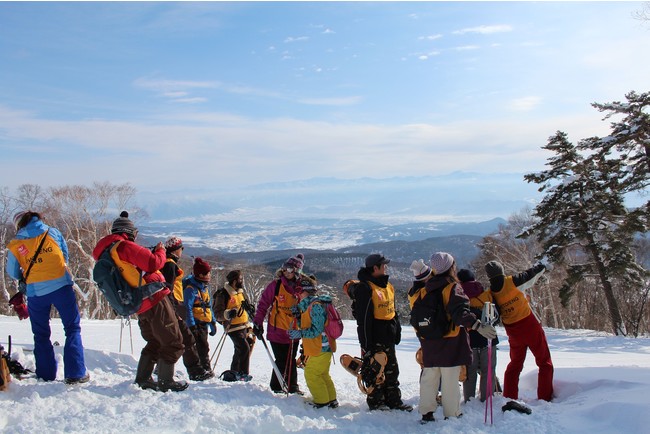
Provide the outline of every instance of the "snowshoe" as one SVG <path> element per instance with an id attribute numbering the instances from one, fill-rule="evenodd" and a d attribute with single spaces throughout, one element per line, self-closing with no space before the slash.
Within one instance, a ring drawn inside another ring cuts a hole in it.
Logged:
<path id="1" fill-rule="evenodd" d="M 382 384 L 385 380 L 384 369 L 387 363 L 387 355 L 383 352 L 378 352 L 364 362 L 364 360 L 358 357 L 354 357 L 344 353 L 340 358 L 340 363 L 348 372 L 357 377 L 357 383 L 361 392 L 365 394 L 370 394 L 374 390 L 375 386 Z"/>
<path id="2" fill-rule="evenodd" d="M 511 410 L 517 411 L 517 412 L 530 415 L 532 413 L 532 409 L 525 405 L 516 401 L 510 400 L 512 401 L 507 402 L 502 408 L 503 412 Z"/>
<path id="3" fill-rule="evenodd" d="M 339 403 L 338 400 L 334 399 L 327 404 L 329 408 L 337 408 L 339 407 Z"/>

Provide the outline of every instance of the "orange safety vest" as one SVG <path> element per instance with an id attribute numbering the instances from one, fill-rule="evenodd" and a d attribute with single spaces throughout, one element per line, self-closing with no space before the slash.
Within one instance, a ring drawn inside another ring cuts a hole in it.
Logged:
<path id="1" fill-rule="evenodd" d="M 24 274 L 33 260 L 37 248 L 44 236 L 46 237 L 43 243 L 43 245 L 34 265 L 30 271 L 28 278 L 27 283 L 41 282 L 60 278 L 64 276 L 66 271 L 66 265 L 62 250 L 57 243 L 48 233 L 44 233 L 36 237 L 28 239 L 15 239 L 9 242 L 8 247 L 17 260 Z"/>
<path id="2" fill-rule="evenodd" d="M 210 308 L 210 296 L 207 290 L 202 291 L 198 288 L 191 285 L 187 285 L 197 289 L 197 296 L 194 301 L 192 312 L 195 320 L 204 322 L 208 323 L 212 322 L 212 311 Z"/>
<path id="3" fill-rule="evenodd" d="M 504 280 L 503 288 L 498 292 L 491 292 L 496 302 L 500 309 L 501 320 L 504 325 L 512 324 L 529 316 L 532 312 L 528 301 L 523 292 L 516 287 L 511 276 L 507 276 Z"/>

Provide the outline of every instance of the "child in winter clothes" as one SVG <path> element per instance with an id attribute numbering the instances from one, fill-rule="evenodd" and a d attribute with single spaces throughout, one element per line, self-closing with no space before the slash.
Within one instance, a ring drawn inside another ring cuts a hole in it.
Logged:
<path id="1" fill-rule="evenodd" d="M 418 296 L 422 298 L 440 296 L 448 318 L 451 322 L 450 330 L 441 338 L 426 339 L 419 337 L 422 349 L 423 367 L 420 379 L 420 400 L 419 411 L 422 415 L 422 422 L 433 422 L 437 404 L 436 399 L 439 385 L 442 384 L 442 401 L 444 418 L 460 416 L 460 391 L 458 383 L 461 366 L 471 364 L 471 351 L 466 329 L 478 330 L 483 336 L 490 338 L 496 337 L 496 332 L 493 326 L 480 324 L 480 319 L 470 312 L 469 301 L 457 279 L 455 262 L 452 256 L 445 252 L 436 252 L 431 256 L 430 265 L 434 275 L 429 278 Z"/>
<path id="2" fill-rule="evenodd" d="M 289 393 L 304 394 L 298 387 L 296 357 L 299 345 L 299 339 L 290 338 L 286 332 L 292 328 L 293 319 L 292 308 L 297 305 L 300 288 L 298 283 L 304 263 L 304 257 L 301 253 L 288 259 L 276 273 L 276 278 L 267 285 L 260 297 L 253 322 L 256 336 L 261 339 L 264 333 L 263 320 L 268 316 L 267 338 L 271 345 L 277 367 L 281 370 L 284 381 L 287 385 Z M 280 381 L 272 371 L 271 376 L 270 387 L 273 392 L 279 393 L 283 392 Z"/>
<path id="3" fill-rule="evenodd" d="M 210 336 L 216 335 L 216 319 L 212 311 L 212 305 L 208 287 L 211 275 L 211 266 L 201 258 L 196 257 L 193 267 L 193 274 L 183 280 L 184 290 L 184 302 L 187 312 L 187 316 L 186 321 L 187 325 L 195 337 L 197 350 L 202 367 L 205 371 L 212 372 L 209 355 L 208 328 Z"/>
<path id="4" fill-rule="evenodd" d="M 470 346 L 472 349 L 472 363 L 467 366 L 467 377 L 463 384 L 464 401 L 466 402 L 475 397 L 477 376 L 480 369 L 480 401 L 484 402 L 487 397 L 487 382 L 488 372 L 493 380 L 491 384 L 496 385 L 496 373 L 498 337 L 493 339 L 491 343 L 491 368 L 488 367 L 488 340 L 475 330 L 469 330 Z M 475 276 L 473 272 L 467 269 L 462 269 L 458 271 L 458 277 L 464 292 L 469 297 L 470 305 L 470 310 L 479 319 L 482 315 L 483 306 L 485 302 L 493 302 L 490 292 L 485 292 L 482 284 L 475 280 Z M 493 389 L 490 394 L 494 393 Z"/>
<path id="5" fill-rule="evenodd" d="M 546 264 L 540 263 L 519 274 L 506 276 L 503 265 L 496 261 L 490 261 L 485 266 L 485 270 L 490 280 L 490 290 L 501 313 L 501 319 L 509 339 L 510 351 L 510 361 L 505 371 L 503 396 L 512 399 L 518 399 L 518 384 L 528 347 L 534 355 L 536 364 L 539 368 L 537 393 L 538 399 L 551 401 L 553 394 L 553 365 L 545 334 L 541 325 L 535 316 L 525 295 L 519 287 L 536 280 L 546 268 Z"/>
<path id="6" fill-rule="evenodd" d="M 313 398 L 312 405 L 316 408 L 328 407 L 333 408 L 339 407 L 336 397 L 336 389 L 329 373 L 335 342 L 330 342 L 324 330 L 327 317 L 325 303 L 332 303 L 331 297 L 327 295 L 316 296 L 317 287 L 315 279 L 303 277 L 299 284 L 301 290 L 299 294 L 300 300 L 297 306 L 298 324 L 298 329 L 291 329 L 287 332 L 292 340 L 302 338 L 305 358 L 304 363 L 304 373 L 306 382 Z"/>
<path id="7" fill-rule="evenodd" d="M 234 351 L 230 369 L 236 373 L 239 380 L 249 381 L 253 378 L 249 373 L 249 364 L 251 352 L 256 339 L 252 332 L 252 326 L 249 316 L 249 312 L 254 313 L 246 297 L 243 286 L 243 276 L 240 270 L 231 270 L 226 277 L 227 282 L 224 287 L 215 292 L 214 299 L 214 309 L 217 321 L 223 325 L 234 345 Z"/>

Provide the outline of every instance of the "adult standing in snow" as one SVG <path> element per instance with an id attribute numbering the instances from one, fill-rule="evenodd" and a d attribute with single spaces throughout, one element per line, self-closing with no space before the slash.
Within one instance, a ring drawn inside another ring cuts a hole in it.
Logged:
<path id="1" fill-rule="evenodd" d="M 165 286 L 159 291 L 144 299 L 140 308 L 137 312 L 138 322 L 142 336 L 147 343 L 142 350 L 137 369 L 135 383 L 143 389 L 151 389 L 159 391 L 183 391 L 189 386 L 186 382 L 176 382 L 173 377 L 175 364 L 184 352 L 184 348 L 176 314 L 169 298 L 170 290 Z M 129 218 L 127 212 L 123 211 L 117 219 L 113 221 L 110 234 L 100 239 L 92 253 L 96 261 L 106 249 L 111 248 L 111 255 L 122 275 L 131 286 L 138 286 L 141 276 L 145 283 L 156 282 L 165 282 L 164 276 L 159 271 L 165 263 L 166 255 L 164 244 L 160 241 L 152 250 L 134 243 L 139 231 Z M 158 382 L 154 381 L 151 376 L 156 363 L 158 364 Z"/>
<path id="2" fill-rule="evenodd" d="M 457 279 L 455 260 L 448 252 L 436 252 L 429 258 L 433 276 L 428 279 L 423 290 L 420 291 L 420 298 L 431 297 L 441 299 L 448 318 L 451 322 L 449 330 L 440 338 L 419 338 L 421 344 L 423 369 L 420 378 L 420 398 L 419 411 L 422 415 L 422 423 L 434 421 L 434 414 L 438 406 L 436 398 L 441 384 L 443 414 L 445 418 L 461 416 L 460 407 L 460 392 L 458 381 L 462 366 L 471 364 L 472 356 L 467 329 L 477 330 L 484 336 L 491 338 L 497 337 L 493 325 L 481 325 L 480 319 L 470 312 L 468 299 Z"/>
<path id="3" fill-rule="evenodd" d="M 252 349 L 256 339 L 252 331 L 252 324 L 249 317 L 249 310 L 252 314 L 252 307 L 246 298 L 243 283 L 243 275 L 241 270 L 233 270 L 227 274 L 225 286 L 214 293 L 214 309 L 217 321 L 224 327 L 233 343 L 234 349 L 230 370 L 236 372 L 239 380 L 249 381 L 253 378 L 249 373 L 250 358 Z"/>
<path id="4" fill-rule="evenodd" d="M 363 358 L 368 362 L 376 352 L 384 352 L 388 359 L 384 370 L 385 380 L 381 385 L 377 385 L 371 393 L 367 395 L 366 401 L 371 411 L 386 408 L 408 411 L 412 411 L 412 406 L 403 403 L 399 386 L 399 368 L 396 356 L 395 346 L 401 341 L 401 327 L 395 306 L 395 290 L 389 279 L 387 272 L 387 266 L 390 261 L 380 254 L 372 254 L 365 258 L 365 266 L 360 269 L 358 273 L 359 282 L 356 286 L 354 292 L 358 336 Z"/>
<path id="5" fill-rule="evenodd" d="M 281 371 L 289 393 L 304 394 L 298 387 L 296 357 L 300 340 L 290 338 L 287 332 L 294 327 L 293 308 L 298 304 L 300 289 L 298 283 L 300 272 L 304 265 L 304 257 L 301 253 L 287 259 L 280 269 L 276 271 L 275 279 L 268 284 L 260 297 L 253 322 L 255 334 L 261 339 L 264 333 L 263 322 L 267 317 L 267 338 L 271 345 L 277 367 Z M 272 372 L 270 384 L 271 390 L 277 393 L 283 392 L 279 379 Z"/>
<path id="6" fill-rule="evenodd" d="M 538 399 L 551 401 L 553 396 L 553 374 L 554 370 L 549 349 L 544 331 L 540 323 L 535 316 L 525 295 L 519 288 L 527 283 L 535 281 L 544 271 L 547 265 L 543 261 L 523 272 L 513 275 L 506 275 L 502 264 L 496 261 L 490 261 L 485 266 L 485 270 L 490 281 L 490 289 L 496 304 L 500 308 L 501 320 L 507 333 L 510 347 L 510 361 L 505 371 L 503 396 L 512 399 L 518 399 L 518 387 L 519 377 L 523 367 L 527 351 L 529 347 L 539 368 L 537 393 Z"/>
<path id="7" fill-rule="evenodd" d="M 300 279 L 299 285 L 301 290 L 299 294 L 300 301 L 296 307 L 298 319 L 298 329 L 289 329 L 288 334 L 293 340 L 302 338 L 304 353 L 304 373 L 306 382 L 313 399 L 310 404 L 316 408 L 328 407 L 336 409 L 339 405 L 337 399 L 335 387 L 330 375 L 330 369 L 333 353 L 336 348 L 335 341 L 330 341 L 325 332 L 325 325 L 327 318 L 326 304 L 331 304 L 333 299 L 328 295 L 316 295 L 317 289 L 317 282 L 315 278 L 305 276 Z"/>
<path id="8" fill-rule="evenodd" d="M 466 402 L 475 397 L 476 391 L 476 386 L 478 373 L 480 372 L 480 401 L 484 402 L 489 394 L 492 395 L 494 390 L 487 392 L 487 378 L 490 374 L 492 379 L 496 379 L 497 351 L 498 337 L 492 339 L 490 351 L 491 351 L 491 367 L 488 366 L 488 340 L 476 330 L 469 330 L 470 346 L 472 350 L 472 363 L 467 366 L 467 377 L 463 383 L 463 387 L 464 401 Z M 458 278 L 465 294 L 469 297 L 470 309 L 477 317 L 481 317 L 484 304 L 486 302 L 493 303 L 492 295 L 484 289 L 483 285 L 478 281 L 476 281 L 474 273 L 468 269 L 462 269 L 458 271 Z M 496 386 L 496 381 L 493 381 L 493 387 Z"/>
<path id="9" fill-rule="evenodd" d="M 170 291 L 169 298 L 177 316 L 179 329 L 183 338 L 184 350 L 182 358 L 191 381 L 204 381 L 215 376 L 211 370 L 206 370 L 202 365 L 197 351 L 196 342 L 193 334 L 190 330 L 185 322 L 187 315 L 187 311 L 183 303 L 184 299 L 182 279 L 183 281 L 184 271 L 179 267 L 178 262 L 182 255 L 184 249 L 181 238 L 175 236 L 170 238 L 165 242 L 166 260 L 165 264 L 161 270 Z"/>
<path id="10" fill-rule="evenodd" d="M 10 277 L 24 283 L 19 285 L 20 292 L 12 298 L 14 307 L 19 306 L 24 310 L 24 296 L 27 295 L 27 310 L 34 338 L 34 353 L 37 377 L 45 381 L 55 381 L 57 370 L 57 364 L 51 340 L 50 313 L 53 305 L 60 315 L 66 336 L 63 356 L 65 384 L 85 383 L 90 379 L 85 364 L 78 306 L 73 287 L 73 280 L 67 268 L 68 250 L 66 242 L 59 230 L 44 223 L 40 214 L 33 211 L 23 211 L 16 214 L 13 220 L 17 232 L 15 238 L 8 244 L 6 270 Z"/>
<path id="11" fill-rule="evenodd" d="M 212 373 L 210 363 L 208 335 L 212 336 L 216 335 L 216 319 L 212 309 L 212 303 L 208 287 L 211 276 L 211 265 L 198 256 L 193 263 L 193 274 L 183 280 L 184 292 L 184 304 L 186 311 L 186 323 L 195 338 L 197 351 L 202 366 L 205 371 Z"/>

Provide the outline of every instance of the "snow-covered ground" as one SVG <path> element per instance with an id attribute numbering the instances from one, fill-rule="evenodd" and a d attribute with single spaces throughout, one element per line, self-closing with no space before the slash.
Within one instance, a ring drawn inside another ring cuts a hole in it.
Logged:
<path id="1" fill-rule="evenodd" d="M 586 330 L 546 330 L 555 367 L 555 399 L 551 403 L 536 401 L 537 369 L 529 353 L 520 384 L 521 399 L 533 409 L 531 416 L 499 410 L 506 400 L 500 396 L 494 397 L 494 425 L 484 424 L 485 405 L 475 400 L 461 406 L 464 416 L 458 419 L 443 421 L 441 407 L 436 414 L 436 422 L 421 426 L 418 410 L 411 413 L 397 411 L 369 412 L 353 377 L 337 363 L 331 369 L 341 405 L 336 409 L 314 409 L 304 404 L 307 397 L 276 395 L 267 388 L 272 368 L 263 346 L 259 341 L 254 350 L 251 362 L 252 381 L 248 383 L 227 383 L 215 378 L 202 383 L 191 382 L 189 389 L 179 393 L 159 393 L 141 390 L 132 384 L 139 354 L 144 343 L 135 319 L 132 324 L 133 354 L 128 326 L 123 329 L 122 349 L 119 353 L 121 324 L 119 320 L 107 321 L 83 320 L 82 327 L 86 361 L 92 380 L 85 385 L 67 386 L 61 381 L 46 383 L 34 379 L 14 380 L 7 391 L 0 393 L 0 431 L 4 433 L 197 433 L 270 433 L 330 430 L 349 433 L 513 433 L 641 433 L 650 431 L 650 339 L 623 338 Z M 403 400 L 417 408 L 419 368 L 413 356 L 418 346 L 413 330 L 405 326 L 402 343 L 397 347 Z M 6 347 L 8 334 L 13 339 L 12 357 L 33 370 L 32 340 L 29 321 L 20 321 L 15 317 L 0 316 L 0 342 Z M 346 329 L 340 341 L 336 359 L 343 353 L 358 354 L 354 322 L 346 322 Z M 503 328 L 498 328 L 500 339 L 497 373 L 501 379 L 508 361 L 508 343 Z M 218 361 L 216 372 L 228 369 L 232 353 L 232 343 L 228 338 Z M 52 341 L 64 342 L 63 330 L 58 320 L 53 320 Z M 61 345 L 56 348 L 59 363 L 58 380 L 63 378 Z M 220 327 L 219 333 L 210 339 L 213 350 L 223 332 Z M 178 376 L 187 378 L 180 361 L 176 367 Z M 303 374 L 299 369 L 299 385 L 307 392 Z"/>

